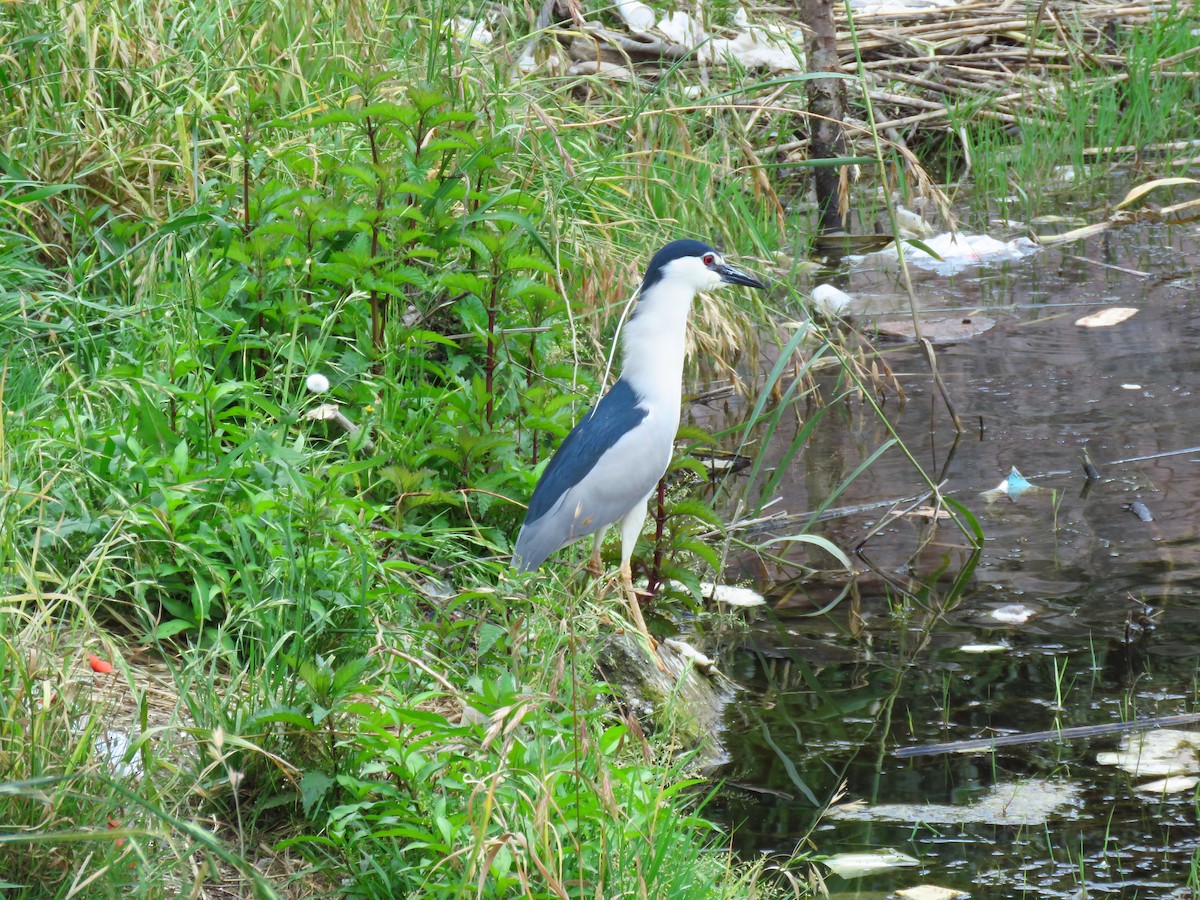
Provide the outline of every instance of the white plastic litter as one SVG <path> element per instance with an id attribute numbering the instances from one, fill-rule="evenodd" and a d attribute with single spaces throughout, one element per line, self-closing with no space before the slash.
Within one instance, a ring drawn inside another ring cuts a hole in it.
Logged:
<path id="1" fill-rule="evenodd" d="M 791 44 L 802 45 L 804 36 L 798 32 L 793 36 L 783 28 L 766 25 L 751 25 L 744 8 L 739 7 L 734 18 L 734 25 L 741 30 L 733 39 L 713 39 L 700 46 L 698 55 L 701 62 L 707 64 L 735 61 L 749 70 L 764 68 L 772 72 L 791 71 L 802 71 L 804 66 Z"/>
<path id="2" fill-rule="evenodd" d="M 822 315 L 829 319 L 837 319 L 848 313 L 855 302 L 852 296 L 828 283 L 815 286 L 810 295 L 815 309 Z"/>
<path id="3" fill-rule="evenodd" d="M 752 607 L 765 605 L 766 601 L 761 594 L 749 588 L 736 586 L 701 582 L 700 587 L 703 596 L 723 605 L 739 607 Z"/>
<path id="4" fill-rule="evenodd" d="M 906 259 L 911 266 L 945 275 L 955 274 L 975 265 L 1018 260 L 1037 251 L 1039 246 L 1027 238 L 1018 238 L 1008 241 L 1001 241 L 986 235 L 952 234 L 948 232 L 923 240 L 924 244 L 942 259 L 934 257 L 912 244 L 905 244 Z M 881 250 L 858 259 L 860 266 L 897 259 L 897 247 L 893 244 Z"/>
<path id="5" fill-rule="evenodd" d="M 844 878 L 854 878 L 900 867 L 919 866 L 919 860 L 906 854 L 890 849 L 882 849 L 873 851 L 838 853 L 821 860 L 834 873 Z"/>
<path id="6" fill-rule="evenodd" d="M 960 645 L 957 649 L 961 652 L 965 653 L 980 654 L 1000 652 L 1004 652 L 1010 650 L 1009 645 L 1001 643 L 973 643 Z"/>
<path id="7" fill-rule="evenodd" d="M 618 64 L 600 60 L 582 60 L 569 67 L 567 71 L 567 75 L 596 75 L 614 80 L 627 82 L 636 80 L 634 74 L 627 68 Z"/>
<path id="8" fill-rule="evenodd" d="M 143 771 L 140 757 L 136 754 L 127 762 L 123 761 L 133 744 L 133 738 L 127 733 L 109 728 L 96 736 L 95 747 L 98 755 L 105 760 L 112 772 L 120 778 L 128 778 L 141 777 Z"/>
<path id="9" fill-rule="evenodd" d="M 1138 792 L 1161 796 L 1191 791 L 1200 784 L 1200 778 L 1188 775 L 1177 775 L 1139 785 L 1135 788 Z"/>
<path id="10" fill-rule="evenodd" d="M 646 33 L 655 26 L 656 16 L 652 8 L 637 0 L 616 0 L 615 7 L 618 14 L 633 33 Z"/>
<path id="11" fill-rule="evenodd" d="M 991 610 L 989 614 L 990 618 L 999 623 L 1016 625 L 1022 624 L 1037 615 L 1036 611 L 1022 604 L 1009 604 Z"/>
<path id="12" fill-rule="evenodd" d="M 899 890 L 895 892 L 895 896 L 904 900 L 958 900 L 969 897 L 968 893 L 954 889 L 933 885 L 920 885 L 913 887 Z"/>
<path id="13" fill-rule="evenodd" d="M 935 232 L 933 227 L 919 213 L 898 205 L 894 209 L 895 218 L 900 234 L 905 237 L 914 237 L 924 239 L 934 236 Z"/>
<path id="14" fill-rule="evenodd" d="M 888 0 L 884 2 L 877 0 L 850 0 L 851 10 L 860 15 L 891 15 L 908 13 L 914 11 L 933 9 L 944 9 L 958 5 L 962 0 Z"/>
<path id="15" fill-rule="evenodd" d="M 685 12 L 676 11 L 660 19 L 657 26 L 658 31 L 671 42 L 681 45 L 689 49 L 694 49 L 708 39 L 708 34 L 694 18 Z"/>
<path id="16" fill-rule="evenodd" d="M 1136 776 L 1166 776 L 1192 775 L 1200 771 L 1200 732 L 1165 729 L 1161 729 L 1138 735 L 1131 735 L 1122 739 L 1120 751 L 1098 753 L 1096 759 L 1098 764 L 1116 766 Z"/>
<path id="17" fill-rule="evenodd" d="M 493 34 L 486 24 L 481 20 L 475 20 L 460 16 L 456 16 L 446 23 L 446 28 L 456 37 L 467 41 L 474 45 L 483 47 L 491 45 L 493 41 Z"/>
<path id="18" fill-rule="evenodd" d="M 1082 317 L 1075 321 L 1076 326 L 1093 328 L 1102 327 L 1110 327 L 1121 323 L 1137 314 L 1139 310 L 1135 308 L 1123 307 L 1110 307 Z"/>

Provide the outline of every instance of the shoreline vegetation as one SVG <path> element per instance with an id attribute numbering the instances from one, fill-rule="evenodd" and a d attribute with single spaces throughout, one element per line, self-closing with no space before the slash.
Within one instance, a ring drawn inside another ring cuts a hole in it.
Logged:
<path id="1" fill-rule="evenodd" d="M 704 299 L 693 318 L 697 369 L 728 385 L 754 334 L 801 313 L 815 205 L 808 197 L 803 80 L 743 67 L 678 59 L 623 79 L 571 74 L 558 25 L 537 36 L 518 6 L 429 0 L 30 2 L 0 3 L 0 320 L 4 333 L 0 459 L 0 886 L 5 897 L 752 897 L 805 895 L 818 889 L 809 845 L 779 859 L 740 861 L 702 809 L 712 790 L 669 726 L 652 729 L 596 675 L 596 650 L 619 623 L 611 586 L 582 572 L 570 554 L 530 580 L 510 575 L 511 544 L 539 467 L 601 387 L 615 326 L 650 251 L 672 237 L 703 237 L 778 283 L 755 308 Z M 857 19 L 857 50 L 841 13 L 838 46 L 852 120 L 879 124 L 854 132 L 859 180 L 846 182 L 857 225 L 869 232 L 882 171 L 905 203 L 938 190 L 979 216 L 1016 206 L 1027 217 L 1054 207 L 1049 161 L 1075 169 L 1074 193 L 1119 167 L 1195 165 L 1197 3 L 975 3 L 951 13 Z M 668 491 L 642 544 L 642 574 L 689 589 L 655 606 L 669 618 L 721 563 L 720 515 L 685 490 Z M 737 6 L 717 1 L 705 10 L 712 34 L 734 33 Z M 786 34 L 800 27 L 782 5 L 752 12 Z M 612 11 L 588 5 L 578 13 L 619 31 Z M 536 69 L 522 75 L 516 65 L 532 39 Z M 708 473 L 686 452 L 676 470 Z"/>

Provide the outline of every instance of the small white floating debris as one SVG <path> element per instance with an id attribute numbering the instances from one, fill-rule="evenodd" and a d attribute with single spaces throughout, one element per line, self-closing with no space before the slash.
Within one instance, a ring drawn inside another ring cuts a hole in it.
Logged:
<path id="1" fill-rule="evenodd" d="M 746 608 L 761 606 L 766 604 L 764 597 L 759 593 L 749 588 L 705 582 L 700 582 L 699 586 L 703 596 L 723 605 Z"/>
<path id="2" fill-rule="evenodd" d="M 876 851 L 836 854 L 821 860 L 833 873 L 845 878 L 854 878 L 894 868 L 917 866 L 920 862 L 915 858 L 892 849 L 881 849 Z"/>
<path id="3" fill-rule="evenodd" d="M 844 316 L 855 302 L 852 296 L 830 284 L 821 284 L 814 287 L 810 295 L 815 309 L 823 316 L 830 319 L 836 319 Z"/>
<path id="4" fill-rule="evenodd" d="M 908 900 L 960 900 L 969 896 L 966 892 L 954 889 L 931 885 L 920 885 L 914 887 L 897 890 L 894 896 Z"/>
<path id="5" fill-rule="evenodd" d="M 961 645 L 957 648 L 960 652 L 976 654 L 982 654 L 999 652 L 1003 652 L 1009 650 L 1009 645 L 1002 643 L 974 643 Z"/>
<path id="6" fill-rule="evenodd" d="M 1200 773 L 1200 732 L 1165 729 L 1160 729 L 1137 735 L 1131 735 L 1122 739 L 1121 751 L 1097 753 L 1097 764 L 1116 766 L 1136 776 L 1174 776 Z"/>
<path id="7" fill-rule="evenodd" d="M 984 492 L 982 496 L 990 501 L 997 499 L 1002 496 L 1006 496 L 1013 500 L 1017 499 L 1020 495 L 1034 487 L 1019 471 L 1014 465 L 1008 476 L 998 485 L 994 488 Z"/>
<path id="8" fill-rule="evenodd" d="M 1075 320 L 1075 325 L 1082 327 L 1096 328 L 1101 327 L 1109 327 L 1123 322 L 1137 314 L 1138 309 L 1125 307 L 1111 307 Z"/>
<path id="9" fill-rule="evenodd" d="M 926 505 L 906 511 L 902 514 L 904 516 L 927 519 L 947 519 L 951 518 L 950 512 L 943 508 L 937 508 Z"/>
<path id="10" fill-rule="evenodd" d="M 1166 795 L 1187 792 L 1200 785 L 1200 778 L 1193 776 L 1174 776 L 1150 782 L 1136 786 L 1135 791 L 1156 795 Z"/>
<path id="11" fill-rule="evenodd" d="M 988 617 L 995 621 L 1003 624 L 1018 625 L 1026 622 L 1037 615 L 1037 611 L 1022 604 L 1009 604 L 988 611 Z"/>
<path id="12" fill-rule="evenodd" d="M 894 209 L 895 219 L 900 233 L 903 237 L 930 238 L 935 234 L 933 227 L 918 213 L 898 205 Z"/>
<path id="13" fill-rule="evenodd" d="M 716 661 L 684 641 L 679 639 L 668 638 L 662 641 L 661 645 L 673 651 L 683 660 L 690 663 L 703 674 L 710 675 L 716 673 Z"/>
<path id="14" fill-rule="evenodd" d="M 1122 384 L 1121 383 L 1120 388 L 1128 390 L 1142 390 L 1142 384 L 1130 383 Z"/>

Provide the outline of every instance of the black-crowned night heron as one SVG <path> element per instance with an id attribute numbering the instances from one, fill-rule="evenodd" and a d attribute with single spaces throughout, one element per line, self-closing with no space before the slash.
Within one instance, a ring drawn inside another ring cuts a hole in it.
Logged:
<path id="1" fill-rule="evenodd" d="M 600 572 L 600 546 L 605 531 L 612 523 L 621 522 L 620 577 L 633 622 L 654 648 L 656 644 L 646 628 L 632 583 L 630 560 L 646 517 L 647 501 L 669 465 L 680 415 L 686 325 L 695 294 L 733 283 L 763 289 L 763 282 L 725 263 L 716 249 L 696 240 L 675 240 L 654 254 L 640 288 L 637 303 L 623 330 L 623 371 L 618 381 L 574 427 L 550 461 L 537 484 L 515 546 L 512 565 L 521 573 L 535 570 L 555 551 L 587 535 L 595 535 L 591 568 Z"/>

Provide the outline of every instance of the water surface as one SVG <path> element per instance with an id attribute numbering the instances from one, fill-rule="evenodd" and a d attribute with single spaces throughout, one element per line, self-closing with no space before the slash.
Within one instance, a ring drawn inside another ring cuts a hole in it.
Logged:
<path id="1" fill-rule="evenodd" d="M 884 412 L 919 462 L 977 518 L 987 540 L 977 556 L 951 522 L 898 518 L 864 543 L 852 594 L 826 616 L 808 616 L 842 587 L 836 577 L 779 585 L 796 573 L 745 554 L 731 573 L 774 585 L 775 610 L 760 617 L 722 653 L 726 672 L 747 687 L 729 715 L 727 742 L 733 760 L 718 773 L 730 783 L 712 813 L 732 828 L 736 848 L 747 854 L 791 854 L 798 847 L 825 854 L 890 847 L 915 856 L 922 866 L 849 881 L 829 875 L 833 895 L 868 897 L 924 882 L 958 888 L 977 898 L 1102 896 L 1152 898 L 1195 896 L 1200 839 L 1195 791 L 1162 797 L 1134 790 L 1151 779 L 1097 764 L 1097 753 L 1118 749 L 1119 737 L 1012 747 L 985 753 L 898 759 L 896 747 L 1193 712 L 1200 693 L 1200 448 L 1200 394 L 1200 244 L 1195 227 L 1129 227 L 995 268 L 974 268 L 951 279 L 914 271 L 923 305 L 950 315 L 995 317 L 996 327 L 970 340 L 937 349 L 939 369 L 966 429 L 951 453 L 953 430 L 918 350 L 890 350 L 887 358 L 907 392 L 907 403 L 886 402 Z M 1053 779 L 1079 789 L 1075 801 L 1041 825 L 837 821 L 817 815 L 836 794 L 874 804 L 969 804 L 993 787 L 1025 779 Z M 874 410 L 848 398 L 834 403 L 803 452 L 792 460 L 771 510 L 799 513 L 817 508 L 849 473 L 890 437 Z M 809 529 L 848 550 L 859 545 L 895 500 L 919 496 L 924 485 L 909 461 L 893 447 L 836 499 L 834 507 L 864 510 L 821 520 Z M 890 275 L 859 272 L 840 285 L 882 314 L 898 302 Z M 1136 307 L 1139 313 L 1113 328 L 1080 328 L 1076 319 L 1107 306 Z M 1015 499 L 986 497 L 1015 467 L 1036 487 Z M 758 538 L 794 533 L 807 520 L 798 516 L 758 532 Z M 1085 447 L 1101 478 L 1088 484 L 1081 464 Z M 772 446 L 782 455 L 790 436 L 776 434 Z M 829 374 L 822 389 L 835 396 L 838 382 Z M 1005 649 L 970 653 L 981 642 Z"/>

